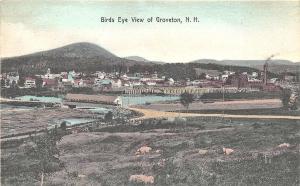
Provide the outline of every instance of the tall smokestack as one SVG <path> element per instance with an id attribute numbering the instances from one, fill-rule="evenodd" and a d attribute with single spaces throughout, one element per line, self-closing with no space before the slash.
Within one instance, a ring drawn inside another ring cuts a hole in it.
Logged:
<path id="1" fill-rule="evenodd" d="M 267 84 L 267 78 L 268 66 L 268 62 L 274 57 L 276 57 L 274 56 L 279 54 L 272 54 L 271 56 L 267 58 L 263 67 L 264 69 L 263 68 L 264 72 L 264 77 L 263 82 L 266 86 Z"/>
<path id="2" fill-rule="evenodd" d="M 267 60 L 263 67 L 264 69 L 264 84 L 267 85 L 267 75 L 268 69 L 268 65 Z"/>

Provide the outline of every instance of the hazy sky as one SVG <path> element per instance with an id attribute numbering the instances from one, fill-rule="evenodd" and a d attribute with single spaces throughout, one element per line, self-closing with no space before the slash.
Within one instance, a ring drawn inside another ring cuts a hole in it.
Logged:
<path id="1" fill-rule="evenodd" d="M 21 55 L 54 48 L 76 42 L 91 42 L 97 44 L 121 57 L 135 55 L 152 60 L 172 62 L 184 62 L 203 58 L 218 59 L 265 59 L 274 53 L 278 59 L 288 59 L 294 61 L 300 61 L 300 1 L 286 2 L 255 1 L 249 2 L 219 2 L 177 2 L 167 1 L 163 2 L 135 1 L 126 2 L 88 1 L 60 1 L 56 0 L 48 1 L 37 0 L 17 1 L 10 0 L 1 2 L 1 29 L 0 40 L 2 57 Z M 173 18 L 198 17 L 201 22 L 195 23 L 144 23 L 140 24 L 132 23 L 123 24 L 119 23 L 104 23 L 100 22 L 100 17 L 111 17 L 115 18 L 120 16 L 126 18 L 135 17 L 147 18 L 152 17 Z"/>

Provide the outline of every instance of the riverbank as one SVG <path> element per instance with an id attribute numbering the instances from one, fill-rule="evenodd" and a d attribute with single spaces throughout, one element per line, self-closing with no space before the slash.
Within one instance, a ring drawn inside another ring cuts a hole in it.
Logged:
<path id="1" fill-rule="evenodd" d="M 60 106 L 58 102 L 51 102 L 35 100 L 27 100 L 11 99 L 4 98 L 0 97 L 0 104 L 6 104 L 15 106 L 19 106 L 36 107 L 56 107 Z"/>

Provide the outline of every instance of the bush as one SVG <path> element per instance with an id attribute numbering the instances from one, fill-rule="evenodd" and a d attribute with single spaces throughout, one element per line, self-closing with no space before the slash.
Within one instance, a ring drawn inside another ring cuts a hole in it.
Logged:
<path id="1" fill-rule="evenodd" d="M 289 103 L 291 94 L 291 90 L 287 89 L 284 89 L 282 92 L 281 97 L 280 97 L 284 108 L 287 108 L 285 109 L 289 108 Z"/>
<path id="2" fill-rule="evenodd" d="M 113 117 L 113 114 L 110 110 L 109 112 L 105 114 L 104 119 L 104 120 L 108 122 L 112 121 Z"/>

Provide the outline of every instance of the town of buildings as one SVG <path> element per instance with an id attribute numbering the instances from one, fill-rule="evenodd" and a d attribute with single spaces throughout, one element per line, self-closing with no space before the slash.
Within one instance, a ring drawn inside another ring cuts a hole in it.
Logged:
<path id="1" fill-rule="evenodd" d="M 55 91 L 67 91 L 73 88 L 91 88 L 97 92 L 115 93 L 134 94 L 141 94 L 145 93 L 152 94 L 180 94 L 184 92 L 190 92 L 196 94 L 206 92 L 217 91 L 225 88 L 228 91 L 232 90 L 235 91 L 241 90 L 256 91 L 264 90 L 265 91 L 279 91 L 280 89 L 278 83 L 285 81 L 289 82 L 298 81 L 296 75 L 291 73 L 285 73 L 281 79 L 277 78 L 268 79 L 268 72 L 267 62 L 260 74 L 258 72 L 246 73 L 248 72 L 239 73 L 232 71 L 225 71 L 218 73 L 213 73 L 208 70 L 205 74 L 204 78 L 194 80 L 186 79 L 176 81 L 171 77 L 167 78 L 156 73 L 151 74 L 147 72 L 130 74 L 124 73 L 121 74 L 117 72 L 112 73 L 108 73 L 101 71 L 97 71 L 92 73 L 74 72 L 76 71 L 62 72 L 57 74 L 51 73 L 50 67 L 45 74 L 41 74 L 28 77 L 20 77 L 18 72 L 1 73 L 1 84 L 2 88 L 6 88 L 18 86 L 20 88 L 34 88 L 38 86 L 48 88 Z M 24 84 L 20 84 L 21 79 L 23 79 Z"/>

